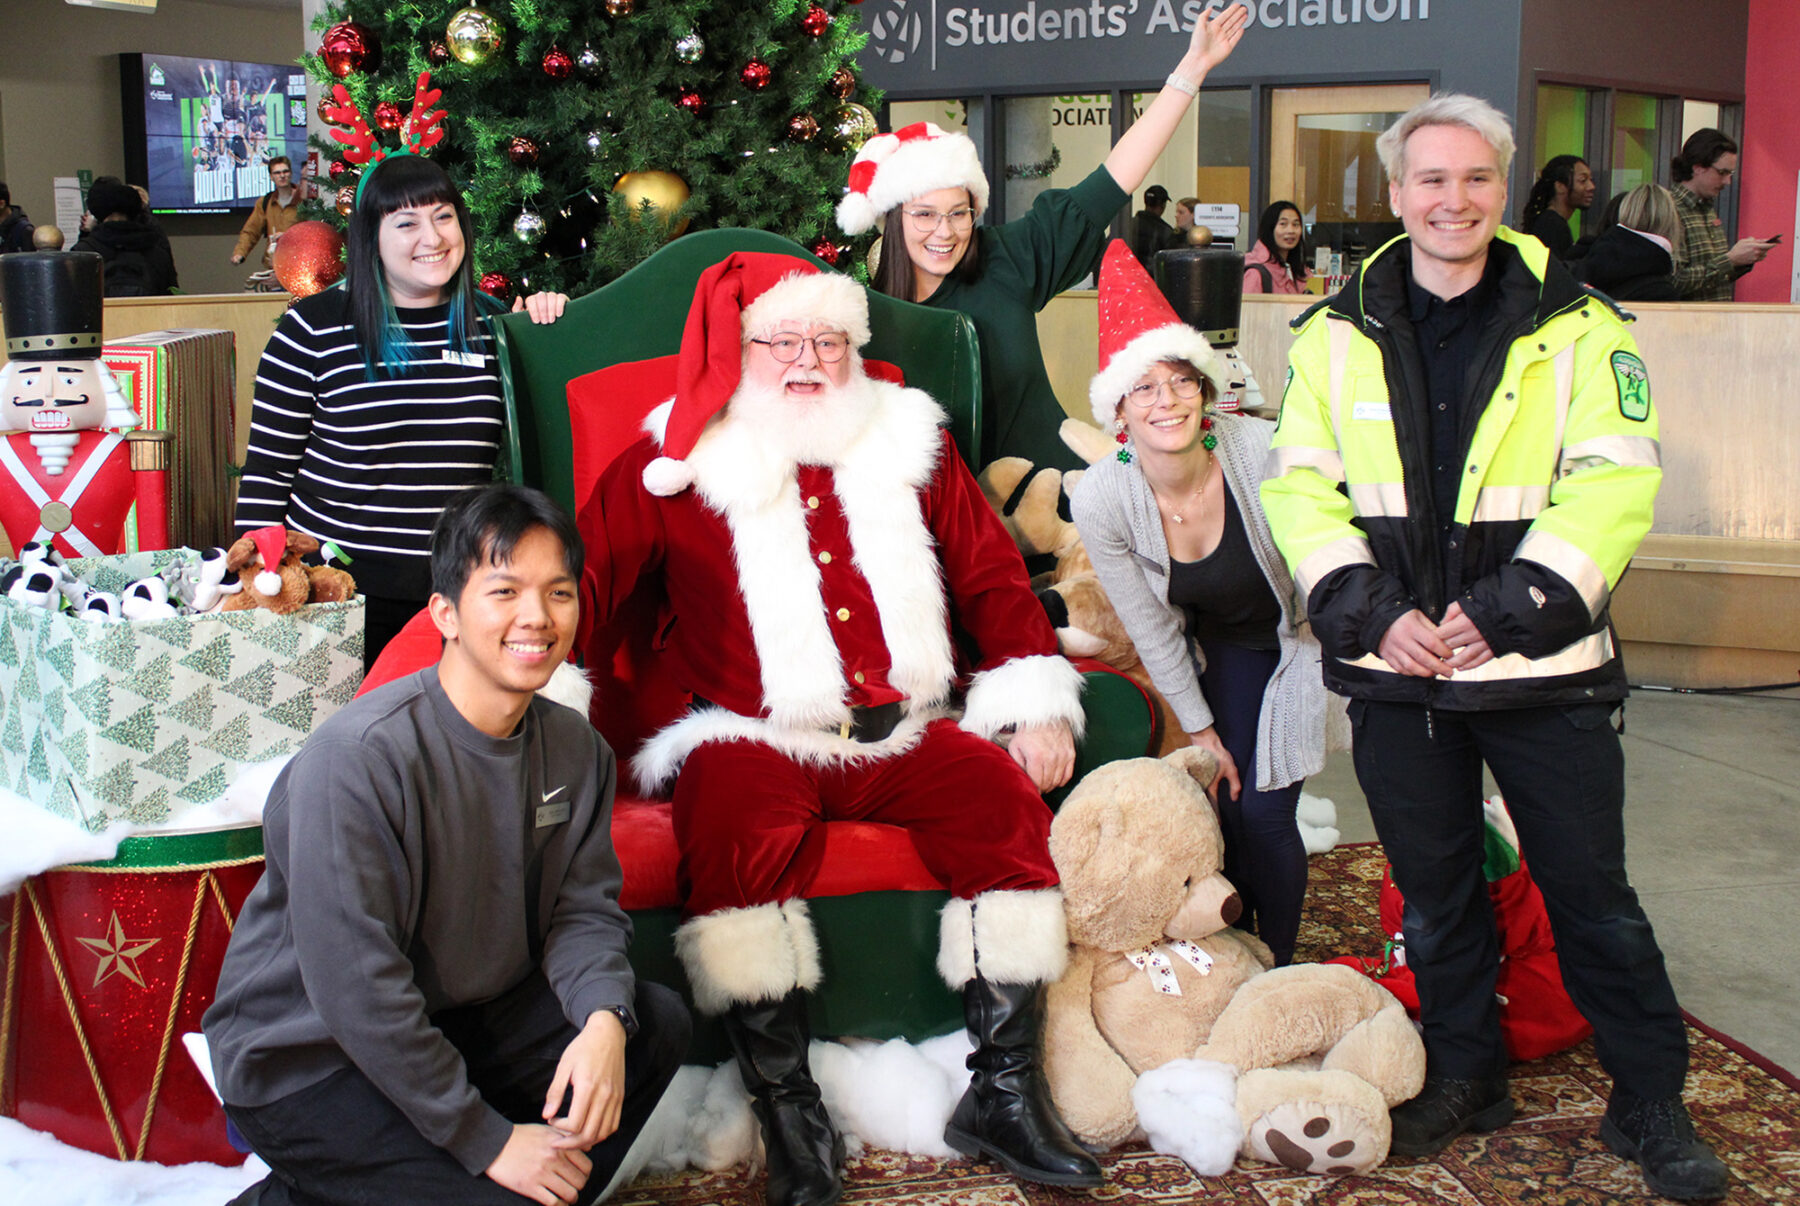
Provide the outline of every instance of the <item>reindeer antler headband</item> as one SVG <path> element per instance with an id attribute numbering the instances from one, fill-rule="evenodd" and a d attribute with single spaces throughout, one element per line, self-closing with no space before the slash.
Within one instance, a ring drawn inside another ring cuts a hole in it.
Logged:
<path id="1" fill-rule="evenodd" d="M 357 184 L 356 204 L 359 208 L 362 193 L 372 175 L 374 166 L 390 157 L 420 153 L 437 144 L 446 135 L 441 123 L 446 115 L 446 110 L 430 108 L 441 98 L 441 90 L 431 88 L 429 71 L 421 71 L 416 83 L 413 107 L 399 129 L 403 145 L 391 151 L 382 145 L 341 82 L 333 86 L 334 104 L 324 107 L 324 116 L 331 121 L 351 128 L 347 131 L 334 125 L 330 130 L 331 138 L 347 146 L 342 156 L 347 162 L 366 166 Z"/>

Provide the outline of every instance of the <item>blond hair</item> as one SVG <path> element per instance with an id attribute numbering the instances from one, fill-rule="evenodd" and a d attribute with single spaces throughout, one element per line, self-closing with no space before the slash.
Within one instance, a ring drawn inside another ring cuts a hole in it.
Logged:
<path id="1" fill-rule="evenodd" d="M 1675 258 L 1681 258 L 1684 248 L 1684 235 L 1682 222 L 1672 195 L 1668 190 L 1654 183 L 1645 183 L 1632 190 L 1620 203 L 1617 219 L 1620 224 L 1637 231 L 1658 235 L 1670 242 Z"/>
<path id="2" fill-rule="evenodd" d="M 1500 175 L 1504 179 L 1509 173 L 1516 148 L 1509 120 L 1490 103 L 1478 97 L 1455 93 L 1438 93 L 1406 112 L 1378 137 L 1376 145 L 1384 169 L 1391 183 L 1404 179 L 1406 142 L 1414 132 L 1427 126 L 1460 126 L 1474 131 L 1495 151 Z"/>

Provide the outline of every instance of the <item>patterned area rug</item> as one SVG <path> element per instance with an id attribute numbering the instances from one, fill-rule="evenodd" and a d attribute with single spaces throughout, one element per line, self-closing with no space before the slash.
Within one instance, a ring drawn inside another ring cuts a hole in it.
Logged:
<path id="1" fill-rule="evenodd" d="M 1555 1056 L 1514 1067 L 1511 1085 L 1520 1112 L 1516 1123 L 1491 1135 L 1462 1137 L 1432 1161 L 1395 1161 L 1367 1176 L 1336 1178 L 1296 1175 L 1284 1169 L 1242 1161 L 1222 1178 L 1200 1178 L 1178 1159 L 1130 1147 L 1104 1158 L 1108 1184 L 1090 1194 L 1021 1185 L 990 1166 L 873 1150 L 850 1162 L 845 1202 L 929 1206 L 1063 1206 L 1094 1202 L 1127 1206 L 1202 1201 L 1238 1206 L 1495 1206 L 1522 1203 L 1593 1206 L 1652 1200 L 1637 1169 L 1610 1155 L 1595 1133 L 1609 1087 L 1589 1042 Z M 1735 1177 L 1728 1204 L 1800 1203 L 1800 1080 L 1707 1028 L 1691 1023 L 1692 1061 L 1687 1093 L 1703 1135 L 1715 1146 Z M 1307 960 L 1380 951 L 1376 907 L 1384 860 L 1378 846 L 1345 846 L 1315 859 L 1298 956 Z M 722 1174 L 689 1173 L 642 1178 L 611 1199 L 622 1206 L 763 1206 L 763 1175 L 741 1168 Z"/>

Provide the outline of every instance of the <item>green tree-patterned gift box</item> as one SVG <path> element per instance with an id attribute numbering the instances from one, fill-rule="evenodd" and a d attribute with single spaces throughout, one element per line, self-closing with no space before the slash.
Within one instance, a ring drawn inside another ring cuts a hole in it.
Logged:
<path id="1" fill-rule="evenodd" d="M 0 599 L 0 785 L 94 831 L 121 820 L 143 825 L 177 824 L 184 812 L 217 802 L 244 767 L 294 752 L 312 729 L 353 697 L 362 679 L 363 601 L 310 605 L 283 617 L 262 609 L 105 625 Z M 161 572 L 177 559 L 199 560 L 190 549 L 70 561 L 69 569 L 94 588 L 120 593 L 133 581 Z"/>

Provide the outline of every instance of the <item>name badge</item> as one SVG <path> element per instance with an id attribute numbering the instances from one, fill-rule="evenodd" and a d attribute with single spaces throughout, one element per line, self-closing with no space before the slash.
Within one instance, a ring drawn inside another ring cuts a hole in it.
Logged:
<path id="1" fill-rule="evenodd" d="M 536 827 L 541 828 L 568 822 L 571 816 L 571 804 L 566 800 L 541 805 L 535 811 L 535 819 Z"/>
<path id="2" fill-rule="evenodd" d="M 442 360 L 461 366 L 480 368 L 485 360 L 481 353 L 471 352 L 458 352 L 447 348 L 442 354 Z"/>
<path id="3" fill-rule="evenodd" d="M 1357 402 L 1353 408 L 1353 420 L 1360 421 L 1372 421 L 1391 422 L 1391 407 L 1389 403 L 1383 402 Z"/>

